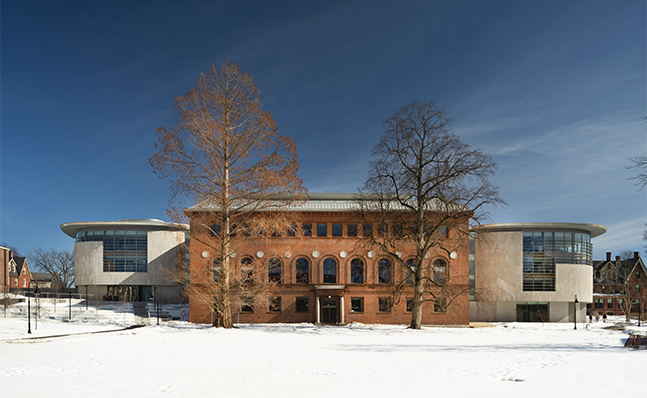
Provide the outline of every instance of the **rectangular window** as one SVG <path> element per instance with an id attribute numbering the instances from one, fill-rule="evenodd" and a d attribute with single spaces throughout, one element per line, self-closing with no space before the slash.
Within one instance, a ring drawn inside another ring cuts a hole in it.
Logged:
<path id="1" fill-rule="evenodd" d="M 434 302 L 434 312 L 438 313 L 442 313 L 446 312 L 446 299 L 444 298 L 437 298 Z"/>
<path id="2" fill-rule="evenodd" d="M 253 305 L 253 298 L 251 297 L 241 297 L 241 310 L 239 310 L 243 313 L 252 313 L 254 312 Z"/>
<path id="3" fill-rule="evenodd" d="M 607 298 L 607 308 L 611 309 L 612 307 L 613 309 L 613 298 Z"/>
<path id="4" fill-rule="evenodd" d="M 269 311 L 272 312 L 281 312 L 281 297 L 274 297 L 270 299 Z"/>
<path id="5" fill-rule="evenodd" d="M 604 299 L 600 298 L 595 298 L 594 301 L 594 308 L 598 309 L 603 308 L 604 308 Z"/>
<path id="6" fill-rule="evenodd" d="M 379 297 L 378 300 L 378 311 L 381 312 L 391 312 L 392 306 L 392 302 L 390 297 Z"/>
<path id="7" fill-rule="evenodd" d="M 349 224 L 347 227 L 347 235 L 350 237 L 356 237 L 357 235 L 357 224 Z"/>
<path id="8" fill-rule="evenodd" d="M 295 224 L 291 224 L 288 228 L 287 232 L 287 236 L 290 237 L 292 237 L 296 236 L 297 227 Z"/>
<path id="9" fill-rule="evenodd" d="M 322 237 L 328 236 L 327 235 L 327 224 L 317 224 L 317 236 Z"/>
<path id="10" fill-rule="evenodd" d="M 447 226 L 440 226 L 439 231 L 439 236 L 443 238 L 447 238 L 448 236 L 448 231 Z"/>
<path id="11" fill-rule="evenodd" d="M 370 224 L 363 224 L 363 236 L 366 237 L 372 236 L 372 225 Z"/>
<path id="12" fill-rule="evenodd" d="M 636 278 L 639 279 L 640 277 L 640 270 L 637 270 L 636 273 Z"/>
<path id="13" fill-rule="evenodd" d="M 23 287 L 26 287 L 27 286 L 26 279 L 23 279 Z"/>
<path id="14" fill-rule="evenodd" d="M 378 227 L 378 236 L 383 237 L 387 236 L 388 230 L 388 226 L 385 224 L 379 224 Z"/>
<path id="15" fill-rule="evenodd" d="M 312 236 L 312 224 L 302 224 L 302 235 L 305 236 Z"/>
<path id="16" fill-rule="evenodd" d="M 640 293 L 641 285 L 637 284 L 635 286 L 635 291 L 636 293 Z"/>
<path id="17" fill-rule="evenodd" d="M 364 312 L 364 298 L 362 297 L 351 297 L 351 312 Z"/>
<path id="18" fill-rule="evenodd" d="M 308 297 L 296 297 L 296 311 L 294 312 L 309 312 L 309 310 Z"/>
<path id="19" fill-rule="evenodd" d="M 333 224 L 332 227 L 332 235 L 335 237 L 341 237 L 342 235 L 342 224 Z"/>
<path id="20" fill-rule="evenodd" d="M 221 230 L 221 229 L 220 225 L 215 224 L 211 226 L 211 236 L 220 236 Z"/>
<path id="21" fill-rule="evenodd" d="M 413 299 L 412 297 L 408 297 L 407 299 L 406 297 L 406 312 L 412 312 L 413 308 Z"/>

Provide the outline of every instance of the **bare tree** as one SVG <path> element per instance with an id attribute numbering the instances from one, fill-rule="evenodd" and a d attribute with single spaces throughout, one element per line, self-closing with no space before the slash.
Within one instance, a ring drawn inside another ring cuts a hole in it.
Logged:
<path id="1" fill-rule="evenodd" d="M 640 262 L 634 260 L 632 255 L 631 257 L 608 262 L 606 267 L 602 270 L 604 277 L 603 284 L 604 292 L 615 296 L 619 306 L 628 321 L 630 320 L 631 313 L 641 313 L 641 305 L 647 304 L 645 301 L 647 286 L 645 282 L 647 270 L 640 266 Z M 629 252 L 623 255 L 627 256 Z"/>
<path id="2" fill-rule="evenodd" d="M 74 267 L 74 258 L 73 253 L 67 250 L 57 250 L 53 248 L 47 250 L 40 248 L 32 250 L 28 253 L 29 262 L 33 270 L 37 272 L 44 272 L 50 274 L 53 280 L 52 287 L 55 291 L 59 292 L 71 288 L 74 284 L 75 280 Z"/>
<path id="3" fill-rule="evenodd" d="M 185 286 L 190 297 L 208 304 L 214 313 L 213 326 L 229 328 L 233 326 L 231 309 L 242 297 L 247 302 L 260 295 L 260 278 L 254 277 L 261 271 L 253 268 L 239 273 L 240 266 L 250 268 L 272 266 L 266 262 L 240 265 L 236 253 L 250 237 L 278 231 L 286 231 L 289 225 L 289 213 L 282 210 L 304 197 L 304 191 L 297 176 L 298 164 L 296 146 L 291 139 L 277 134 L 278 129 L 270 113 L 262 110 L 261 94 L 251 75 L 242 72 L 236 63 L 226 62 L 218 67 L 212 64 L 208 73 L 201 73 L 195 84 L 186 95 L 176 98 L 174 105 L 178 119 L 176 128 L 158 127 L 157 151 L 148 161 L 160 178 L 172 178 L 171 185 L 172 196 L 168 213 L 173 220 L 180 222 L 188 215 L 191 223 L 190 275 Z M 185 271 L 180 270 L 180 280 Z M 248 283 L 253 276 L 254 283 Z"/>
<path id="4" fill-rule="evenodd" d="M 377 223 L 378 232 L 367 234 L 363 243 L 376 247 L 404 269 L 407 275 L 405 282 L 413 285 L 412 318 L 410 328 L 421 328 L 423 303 L 427 301 L 442 309 L 450 308 L 455 300 L 465 299 L 468 291 L 468 275 L 457 275 L 448 269 L 449 264 L 430 263 L 426 258 L 430 250 L 441 251 L 449 261 L 457 250 L 468 251 L 469 219 L 478 224 L 486 215 L 481 209 L 486 205 L 504 205 L 497 188 L 490 184 L 489 179 L 498 167 L 479 149 L 472 149 L 451 132 L 451 119 L 431 101 L 425 104 L 415 101 L 395 111 L 391 117 L 383 121 L 384 135 L 372 151 L 374 160 L 369 163 L 369 174 L 363 189 L 371 200 L 360 200 L 361 214 L 367 224 Z M 407 244 L 415 246 L 415 256 L 412 261 L 401 257 L 400 248 Z"/>
<path id="5" fill-rule="evenodd" d="M 635 185 L 639 186 L 641 191 L 647 184 L 647 156 L 637 156 L 629 158 L 630 164 L 624 167 L 629 170 L 634 170 L 638 173 L 634 176 L 627 179 L 636 181 Z M 647 115 L 643 119 L 647 124 Z"/>

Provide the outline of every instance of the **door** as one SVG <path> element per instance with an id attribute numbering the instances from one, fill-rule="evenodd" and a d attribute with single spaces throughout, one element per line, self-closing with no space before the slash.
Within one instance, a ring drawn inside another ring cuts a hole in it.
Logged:
<path id="1" fill-rule="evenodd" d="M 322 323 L 327 324 L 337 324 L 337 319 L 336 308 L 337 306 L 336 299 L 322 299 Z"/>

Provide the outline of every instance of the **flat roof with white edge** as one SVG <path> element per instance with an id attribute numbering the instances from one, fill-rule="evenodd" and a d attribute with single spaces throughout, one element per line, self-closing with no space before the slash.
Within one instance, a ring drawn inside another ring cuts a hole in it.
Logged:
<path id="1" fill-rule="evenodd" d="M 171 223 L 156 219 L 122 219 L 124 220 L 112 221 L 86 222 L 73 222 L 61 224 L 60 227 L 63 232 L 72 238 L 76 238 L 77 232 L 86 230 L 119 229 L 162 230 L 168 230 L 172 231 L 183 230 L 188 230 L 189 226 L 185 224 Z"/>
<path id="2" fill-rule="evenodd" d="M 476 232 L 490 232 L 513 231 L 530 231 L 534 230 L 551 231 L 563 230 L 576 231 L 587 231 L 592 239 L 603 234 L 607 231 L 607 227 L 598 224 L 586 223 L 551 222 L 529 222 L 527 223 L 505 223 L 487 224 L 471 227 L 469 231 Z"/>

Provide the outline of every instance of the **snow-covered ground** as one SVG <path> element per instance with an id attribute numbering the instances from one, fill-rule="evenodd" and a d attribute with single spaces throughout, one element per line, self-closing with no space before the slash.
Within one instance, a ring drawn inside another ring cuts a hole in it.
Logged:
<path id="1" fill-rule="evenodd" d="M 31 335 L 26 334 L 26 320 L 0 319 L 0 396 L 13 397 L 51 396 L 56 397 L 118 397 L 172 395 L 199 397 L 299 397 L 360 396 L 395 397 L 406 396 L 499 397 L 632 396 L 645 396 L 647 389 L 641 376 L 647 357 L 647 352 L 622 347 L 628 333 L 603 329 L 608 323 L 579 324 L 575 331 L 572 324 L 499 324 L 485 328 L 426 328 L 420 331 L 409 330 L 402 326 L 367 325 L 355 324 L 342 327 L 325 327 L 306 324 L 242 325 L 236 330 L 225 330 L 179 322 L 111 333 L 83 334 L 66 337 L 46 338 L 52 335 L 121 329 L 126 325 L 41 321 Z"/>

